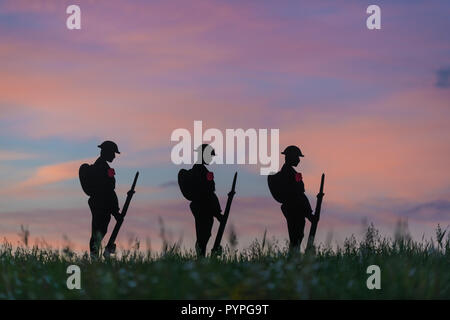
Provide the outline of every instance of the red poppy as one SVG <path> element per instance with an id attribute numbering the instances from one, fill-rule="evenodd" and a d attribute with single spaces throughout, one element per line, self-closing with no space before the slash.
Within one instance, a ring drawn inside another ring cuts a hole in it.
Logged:
<path id="1" fill-rule="evenodd" d="M 212 181 L 214 179 L 214 175 L 213 172 L 208 172 L 207 175 L 208 176 L 206 176 L 208 181 Z"/>
<path id="2" fill-rule="evenodd" d="M 296 182 L 302 181 L 302 174 L 300 173 L 296 173 L 295 178 Z"/>
<path id="3" fill-rule="evenodd" d="M 108 177 L 113 178 L 115 175 L 115 170 L 113 168 L 109 168 L 108 171 Z"/>

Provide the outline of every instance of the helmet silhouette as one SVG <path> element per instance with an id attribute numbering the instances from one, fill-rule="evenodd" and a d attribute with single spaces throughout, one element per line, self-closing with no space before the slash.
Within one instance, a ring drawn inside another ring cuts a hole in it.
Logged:
<path id="1" fill-rule="evenodd" d="M 101 148 L 100 149 L 108 151 L 112 151 L 118 154 L 120 154 L 117 144 L 112 141 L 105 141 L 97 147 Z"/>
<path id="2" fill-rule="evenodd" d="M 284 151 L 280 153 L 289 156 L 293 156 L 304 157 L 304 156 L 301 151 L 297 146 L 292 145 L 287 147 L 286 147 Z"/>
<path id="3" fill-rule="evenodd" d="M 209 144 L 202 144 L 202 145 L 198 147 L 193 151 L 198 152 L 200 152 L 204 153 L 206 149 L 206 151 L 212 156 L 216 156 L 215 151 Z"/>

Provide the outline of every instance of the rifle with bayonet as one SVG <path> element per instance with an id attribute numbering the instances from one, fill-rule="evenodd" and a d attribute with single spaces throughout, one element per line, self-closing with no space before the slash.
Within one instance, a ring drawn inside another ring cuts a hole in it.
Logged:
<path id="1" fill-rule="evenodd" d="M 109 257 L 111 253 L 112 254 L 115 253 L 116 247 L 115 241 L 129 207 L 132 198 L 135 192 L 135 189 L 137 181 L 139 174 L 139 172 L 137 172 L 134 178 L 131 188 L 127 193 L 127 197 L 123 207 L 122 212 L 117 215 L 118 217 L 116 220 L 116 224 L 111 235 L 103 253 L 104 257 Z"/>
<path id="2" fill-rule="evenodd" d="M 225 228 L 229 214 L 231 206 L 232 201 L 235 194 L 235 190 L 237 175 L 237 171 L 234 176 L 231 189 L 229 193 L 228 192 L 228 197 L 225 210 L 223 216 L 222 220 L 219 227 L 215 240 L 211 253 L 216 255 L 220 255 L 222 249 L 220 244 L 222 239 Z"/>
<path id="3" fill-rule="evenodd" d="M 318 223 L 320 219 L 320 215 L 322 202 L 324 194 L 323 192 L 324 186 L 324 182 L 325 176 L 324 172 L 321 177 L 320 191 L 317 195 L 317 201 L 315 211 L 311 225 L 307 244 L 306 251 L 310 251 L 314 246 L 314 240 L 317 228 Z"/>

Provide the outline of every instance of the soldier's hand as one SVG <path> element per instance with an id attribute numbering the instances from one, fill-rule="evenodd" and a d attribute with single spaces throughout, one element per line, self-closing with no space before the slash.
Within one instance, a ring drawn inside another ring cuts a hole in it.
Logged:
<path id="1" fill-rule="evenodd" d="M 122 215 L 118 212 L 114 213 L 113 215 L 116 221 L 122 221 L 123 219 Z"/>

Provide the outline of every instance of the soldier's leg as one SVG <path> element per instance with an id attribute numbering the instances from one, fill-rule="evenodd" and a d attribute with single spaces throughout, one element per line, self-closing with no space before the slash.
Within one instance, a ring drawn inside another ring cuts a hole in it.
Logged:
<path id="1" fill-rule="evenodd" d="M 101 242 L 106 234 L 108 225 L 111 217 L 105 210 L 95 210 L 93 213 L 91 231 L 90 248 L 91 256 L 98 257 L 101 244 Z"/>
<path id="2" fill-rule="evenodd" d="M 196 239 L 195 248 L 197 255 L 200 255 L 200 248 L 199 241 L 201 229 L 200 231 L 200 225 L 199 212 L 198 213 L 199 210 L 197 205 L 195 202 L 191 202 L 190 204 L 190 208 L 192 213 L 194 217 L 195 225 Z"/>
<path id="3" fill-rule="evenodd" d="M 297 214 L 293 220 L 293 230 L 294 236 L 293 234 L 294 241 L 294 245 L 296 249 L 296 250 L 300 248 L 304 235 L 305 220 L 303 216 L 299 215 L 297 211 Z"/>
<path id="4" fill-rule="evenodd" d="M 92 217 L 91 226 L 91 235 L 89 243 L 90 252 L 91 256 L 93 256 L 97 257 L 98 255 L 98 251 L 97 240 L 98 236 L 97 232 L 98 228 L 97 226 L 98 224 L 97 219 L 98 213 L 95 207 L 95 203 L 91 197 L 88 202 Z"/>
<path id="5" fill-rule="evenodd" d="M 199 229 L 198 246 L 198 250 L 199 250 L 198 254 L 203 257 L 206 255 L 206 250 L 207 244 L 211 235 L 211 231 L 213 223 L 213 217 L 207 217 L 209 216 L 205 217 L 201 217 L 203 218 L 197 220 L 199 220 Z"/>
<path id="6" fill-rule="evenodd" d="M 295 217 L 295 212 L 285 204 L 281 205 L 281 209 L 283 214 L 286 219 L 288 229 L 289 239 L 289 246 L 290 250 L 294 250 L 299 247 L 298 246 L 298 240 L 296 224 Z"/>
<path id="7" fill-rule="evenodd" d="M 102 214 L 99 227 L 99 230 L 100 242 L 102 241 L 107 232 L 108 226 L 111 219 L 111 215 L 109 212 L 105 211 L 103 215 Z"/>
<path id="8" fill-rule="evenodd" d="M 199 218 L 195 218 L 196 239 L 195 247 L 197 255 L 201 256 L 203 255 L 204 257 L 204 252 L 202 255 L 201 244 L 201 225 L 200 220 Z"/>
<path id="9" fill-rule="evenodd" d="M 302 241 L 304 237 L 305 217 L 301 217 L 297 223 L 298 227 L 297 235 L 298 239 L 298 246 L 300 247 Z"/>
<path id="10" fill-rule="evenodd" d="M 300 246 L 299 239 L 298 228 L 298 224 L 295 218 L 291 217 L 288 217 L 287 220 L 288 229 L 290 242 L 289 247 L 292 250 L 298 250 Z"/>
<path id="11" fill-rule="evenodd" d="M 99 224 L 99 213 L 95 212 L 92 213 L 91 233 L 90 244 L 89 242 L 90 248 L 90 253 L 92 257 L 98 257 L 100 244 L 101 242 L 101 234 Z"/>

